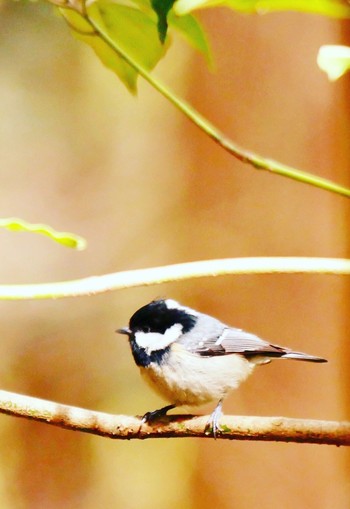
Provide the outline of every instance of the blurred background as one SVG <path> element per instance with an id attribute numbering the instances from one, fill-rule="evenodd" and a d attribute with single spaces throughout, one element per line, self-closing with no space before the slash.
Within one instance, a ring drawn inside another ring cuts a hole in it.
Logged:
<path id="1" fill-rule="evenodd" d="M 89 48 L 73 39 L 64 23 L 48 5 L 0 2 L 0 217 L 17 216 L 32 222 L 45 222 L 60 230 L 71 231 L 88 238 L 88 250 L 74 252 L 37 235 L 0 231 L 1 258 L 0 275 L 2 283 L 37 283 L 72 279 L 122 270 L 203 259 L 248 256 L 349 256 L 349 200 L 244 166 L 221 150 L 152 89 L 140 80 L 138 98 L 132 97 L 112 73 L 105 70 Z M 47 301 L 1 302 L 0 376 L 3 389 L 106 412 L 140 415 L 164 403 L 142 383 L 125 339 L 114 334 L 115 328 L 126 325 L 132 312 L 155 297 L 171 297 L 276 343 L 328 358 L 329 364 L 277 363 L 257 369 L 254 376 L 224 402 L 225 414 L 269 415 L 338 420 L 349 419 L 349 278 L 336 276 L 262 275 L 210 278 L 116 292 L 97 296 Z M 67 431 L 36 423 L 0 415 L 0 506 L 9 509 L 122 507 L 126 509 L 282 508 L 345 509 L 350 508 L 350 457 L 347 449 L 326 446 L 185 439 L 120 442 Z M 320 44 L 350 42 L 346 24 L 317 16 L 288 13 L 245 17 L 221 8 L 201 13 L 201 20 L 208 31 L 215 58 L 215 73 L 208 72 L 204 61 L 176 37 L 167 57 L 157 68 L 156 74 L 237 142 L 262 154 L 349 186 L 349 109 L 350 89 L 348 76 L 331 85 L 315 64 Z"/>

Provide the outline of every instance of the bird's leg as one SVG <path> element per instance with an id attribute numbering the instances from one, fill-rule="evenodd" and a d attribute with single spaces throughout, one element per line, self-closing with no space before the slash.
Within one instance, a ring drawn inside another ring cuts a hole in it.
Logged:
<path id="1" fill-rule="evenodd" d="M 220 418 L 222 415 L 222 400 L 220 400 L 211 415 L 207 423 L 205 428 L 205 432 L 207 432 L 207 430 L 211 430 L 213 434 L 215 440 L 217 436 L 217 432 L 221 431 L 219 423 Z"/>
<path id="2" fill-rule="evenodd" d="M 156 410 L 155 411 L 147 412 L 142 418 L 141 422 L 141 426 L 145 423 L 150 423 L 155 421 L 166 415 L 167 412 L 172 409 L 176 407 L 176 405 L 172 404 Z"/>

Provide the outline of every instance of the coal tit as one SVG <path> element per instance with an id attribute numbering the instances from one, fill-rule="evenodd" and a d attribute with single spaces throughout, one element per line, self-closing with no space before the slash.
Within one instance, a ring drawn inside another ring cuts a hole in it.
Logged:
<path id="1" fill-rule="evenodd" d="M 213 401 L 218 401 L 217 405 L 209 420 L 206 428 L 211 428 L 215 437 L 219 427 L 222 402 L 229 391 L 238 387 L 252 372 L 256 365 L 268 363 L 275 359 L 289 359 L 316 362 L 327 362 L 325 359 L 294 351 L 288 348 L 274 345 L 240 329 L 231 327 L 212 317 L 181 305 L 173 299 L 162 299 L 153 301 L 137 310 L 130 319 L 129 327 L 120 328 L 117 332 L 128 336 L 134 359 L 146 381 L 164 398 L 172 404 L 144 415 L 143 422 L 149 422 L 165 415 L 168 410 L 182 405 L 197 406 Z"/>

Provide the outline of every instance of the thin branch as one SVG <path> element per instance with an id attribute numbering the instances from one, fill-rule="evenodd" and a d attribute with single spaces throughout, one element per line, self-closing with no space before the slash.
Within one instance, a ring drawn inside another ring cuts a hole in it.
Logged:
<path id="1" fill-rule="evenodd" d="M 159 284 L 190 279 L 194 278 L 220 276 L 232 274 L 272 274 L 293 273 L 350 275 L 350 260 L 344 259 L 301 257 L 251 257 L 249 258 L 235 258 L 200 261 L 112 273 L 99 276 L 93 276 L 77 280 L 38 284 L 24 284 L 0 285 L 0 300 L 44 299 L 83 296 L 88 296 L 114 290 Z"/>
<path id="2" fill-rule="evenodd" d="M 350 198 L 350 190 L 329 180 L 294 168 L 280 163 L 271 159 L 263 157 L 241 147 L 218 129 L 215 125 L 211 123 L 188 103 L 179 97 L 173 92 L 153 76 L 128 54 L 122 48 L 108 33 L 105 28 L 100 22 L 93 19 L 87 14 L 83 17 L 90 25 L 96 34 L 114 51 L 122 58 L 155 89 L 168 100 L 191 121 L 220 146 L 243 163 L 247 163 L 259 170 L 264 170 L 335 193 Z"/>
<path id="3" fill-rule="evenodd" d="M 210 416 L 195 417 L 190 415 L 171 416 L 166 418 L 160 423 L 140 426 L 140 418 L 121 415 L 115 415 L 92 411 L 0 390 L 0 413 L 42 422 L 73 431 L 79 431 L 101 436 L 118 439 L 174 438 L 189 437 L 212 438 L 212 433 L 203 431 Z M 222 431 L 217 435 L 220 439 L 288 442 L 333 445 L 350 445 L 350 422 L 343 422 L 295 419 L 280 417 L 262 417 L 224 416 L 220 421 Z"/>

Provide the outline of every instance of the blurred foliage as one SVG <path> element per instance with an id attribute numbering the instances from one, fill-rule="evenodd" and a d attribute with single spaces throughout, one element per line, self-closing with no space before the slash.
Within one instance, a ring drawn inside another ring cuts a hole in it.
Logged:
<path id="1" fill-rule="evenodd" d="M 317 62 L 320 68 L 327 73 L 328 77 L 331 81 L 335 81 L 342 76 L 348 71 L 350 70 L 350 47 L 338 45 L 325 45 L 320 48 L 318 55 Z"/>
<path id="2" fill-rule="evenodd" d="M 350 5 L 341 0 L 249 0 L 178 0 L 174 7 L 176 12 L 180 15 L 188 13 L 196 9 L 211 7 L 225 6 L 238 11 L 248 13 L 263 14 L 276 11 L 296 11 L 300 12 L 320 14 L 332 17 L 341 18 L 346 18 L 350 17 Z"/>
<path id="3" fill-rule="evenodd" d="M 173 6 L 175 0 L 151 0 L 152 7 L 157 14 L 158 18 L 158 29 L 160 41 L 163 43 L 165 40 L 167 32 L 168 24 L 167 20 L 169 12 Z"/>
<path id="4" fill-rule="evenodd" d="M 146 0 L 141 0 L 142 10 L 105 0 L 98 0 L 89 5 L 83 0 L 52 0 L 51 1 L 61 6 L 61 11 L 77 37 L 91 45 L 104 64 L 115 72 L 131 92 L 135 93 L 138 74 L 142 75 L 144 79 L 225 150 L 238 159 L 255 167 L 333 192 L 350 198 L 350 190 L 331 181 L 263 157 L 242 148 L 235 142 L 229 139 L 213 124 L 159 81 L 151 77 L 148 71 L 154 67 L 166 51 L 169 41 L 166 36 L 168 14 L 171 10 L 172 4 L 171 0 L 164 2 L 152 1 L 152 6 L 156 11 L 158 22 L 152 18 L 154 11 L 143 12 Z M 182 33 L 188 32 L 194 41 L 193 46 L 206 54 L 210 63 L 210 59 L 204 34 L 193 18 L 190 23 L 181 26 Z M 321 5 L 312 4 L 314 10 Z"/>
<path id="5" fill-rule="evenodd" d="M 152 70 L 166 53 L 172 39 L 167 36 L 168 26 L 180 32 L 193 47 L 204 55 L 209 63 L 211 62 L 211 53 L 205 32 L 196 18 L 189 13 L 197 9 L 216 6 L 224 6 L 240 12 L 264 14 L 269 12 L 290 10 L 307 13 L 321 14 L 329 17 L 350 18 L 350 5 L 340 0 L 314 0 L 307 2 L 300 0 L 257 1 L 253 0 L 180 0 L 174 3 L 174 0 L 134 0 L 128 4 L 106 0 L 98 0 L 88 5 L 74 0 L 50 0 L 59 7 L 62 14 L 72 29 L 75 36 L 90 46 L 104 64 L 116 74 L 132 93 L 136 93 L 136 84 L 138 73 L 126 60 L 110 47 L 106 38 L 101 37 L 101 29 L 122 52 L 147 71 Z M 99 34 L 94 30 L 94 26 L 100 26 Z"/>
<path id="6" fill-rule="evenodd" d="M 12 231 L 18 231 L 36 233 L 42 234 L 47 236 L 56 242 L 65 246 L 79 250 L 82 250 L 86 248 L 86 240 L 79 236 L 68 232 L 59 232 L 47 225 L 30 223 L 18 218 L 11 217 L 0 219 L 0 228 L 5 228 Z"/>
<path id="7" fill-rule="evenodd" d="M 210 50 L 205 34 L 200 24 L 191 14 L 178 19 L 174 14 L 167 16 L 170 5 L 165 10 L 161 8 L 163 2 L 154 3 L 156 12 L 152 9 L 150 4 L 142 0 L 138 0 L 134 6 L 126 5 L 105 0 L 98 0 L 87 7 L 88 19 L 99 25 L 118 46 L 124 52 L 148 71 L 153 69 L 166 52 L 171 42 L 170 37 L 165 40 L 168 24 L 180 33 L 194 48 L 200 52 L 210 61 Z M 74 36 L 89 45 L 93 49 L 104 65 L 114 72 L 132 93 L 136 92 L 137 71 L 132 67 L 121 57 L 112 50 L 106 42 L 99 37 L 95 37 L 94 31 L 84 15 L 72 10 L 61 7 L 60 11 L 72 29 Z"/>
<path id="8" fill-rule="evenodd" d="M 113 40 L 117 41 L 121 48 L 137 61 L 141 61 L 146 70 L 152 70 L 165 53 L 167 47 L 162 45 L 158 37 L 157 22 L 139 9 L 102 0 L 92 4 L 88 9 L 89 17 L 105 29 Z M 61 9 L 62 13 L 73 29 L 75 37 L 91 46 L 104 65 L 114 71 L 131 92 L 135 92 L 136 88 L 137 73 L 125 60 L 120 57 L 100 38 L 92 35 L 91 28 L 81 15 L 71 10 Z"/>

